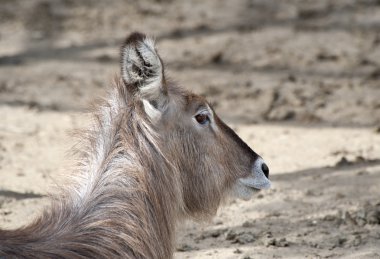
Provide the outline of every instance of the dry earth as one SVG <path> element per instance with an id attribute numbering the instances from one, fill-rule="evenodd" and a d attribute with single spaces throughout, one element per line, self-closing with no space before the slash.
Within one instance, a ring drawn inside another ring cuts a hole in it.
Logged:
<path id="1" fill-rule="evenodd" d="M 250 201 L 230 200 L 212 221 L 199 224 L 189 222 L 179 230 L 176 258 L 380 258 L 380 2 L 373 0 L 336 0 L 304 1 L 298 0 L 184 1 L 127 1 L 117 0 L 104 2 L 63 0 L 45 1 L 0 0 L 0 227 L 13 228 L 29 222 L 47 202 L 46 193 L 56 184 L 69 161 L 64 155 L 73 143 L 66 131 L 87 125 L 87 116 L 81 113 L 95 97 L 101 96 L 118 70 L 118 47 L 127 33 L 138 30 L 155 35 L 169 74 L 184 86 L 205 95 L 215 104 L 217 112 L 258 152 L 263 155 L 270 167 L 274 188 L 259 194 Z"/>

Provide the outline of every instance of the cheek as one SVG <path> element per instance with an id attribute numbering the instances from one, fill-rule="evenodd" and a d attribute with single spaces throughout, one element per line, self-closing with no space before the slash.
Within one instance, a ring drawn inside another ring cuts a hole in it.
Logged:
<path id="1" fill-rule="evenodd" d="M 243 170 L 244 163 L 240 160 L 242 160 L 239 154 L 235 152 L 233 145 L 229 145 L 225 142 L 219 142 L 214 144 L 212 149 L 210 152 L 214 157 L 215 164 L 217 165 L 218 171 L 221 175 L 221 177 L 226 179 L 228 181 L 232 181 L 237 178 L 242 176 L 241 174 L 247 170 Z"/>

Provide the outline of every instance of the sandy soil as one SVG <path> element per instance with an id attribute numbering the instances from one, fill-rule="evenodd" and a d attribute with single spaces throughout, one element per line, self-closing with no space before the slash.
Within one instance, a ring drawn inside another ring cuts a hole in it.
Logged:
<path id="1" fill-rule="evenodd" d="M 221 209 L 212 221 L 199 224 L 189 222 L 179 230 L 176 258 L 380 258 L 380 3 L 374 0 L 276 1 L 272 0 L 212 1 L 128 1 L 116 0 L 105 3 L 63 0 L 45 1 L 1 0 L 0 8 L 0 227 L 13 228 L 28 223 L 46 203 L 46 193 L 55 187 L 69 162 L 65 154 L 74 141 L 66 132 L 86 125 L 87 119 L 83 112 L 91 100 L 102 95 L 112 78 L 118 71 L 118 47 L 127 33 L 138 30 L 155 35 L 170 76 L 188 88 L 205 95 L 215 104 L 217 112 L 258 152 L 263 156 L 270 167 L 274 188 L 258 195 L 250 201 L 231 200 Z"/>

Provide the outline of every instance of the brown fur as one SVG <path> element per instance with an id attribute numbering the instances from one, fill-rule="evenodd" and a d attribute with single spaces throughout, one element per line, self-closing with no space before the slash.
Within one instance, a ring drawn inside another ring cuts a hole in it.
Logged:
<path id="1" fill-rule="evenodd" d="M 30 225 L 16 230 L 0 230 L 0 257 L 17 258 L 171 258 L 173 253 L 174 232 L 176 224 L 184 218 L 202 219 L 214 215 L 223 198 L 232 188 L 237 179 L 248 175 L 257 156 L 245 143 L 212 112 L 214 126 L 201 128 L 194 124 L 193 117 L 199 107 L 210 106 L 204 98 L 189 92 L 164 79 L 162 97 L 166 108 L 158 122 L 153 122 L 144 110 L 144 106 L 140 98 L 138 84 L 118 79 L 105 102 L 100 104 L 94 114 L 94 126 L 83 133 L 80 147 L 77 151 L 78 167 L 75 171 L 70 185 L 63 188 L 61 192 L 52 198 L 51 206 L 45 210 L 41 216 Z M 135 46 L 144 38 L 135 35 L 126 42 Z"/>

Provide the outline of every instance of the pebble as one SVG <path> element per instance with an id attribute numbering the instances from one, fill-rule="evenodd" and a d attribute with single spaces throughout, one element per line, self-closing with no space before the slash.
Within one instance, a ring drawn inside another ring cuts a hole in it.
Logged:
<path id="1" fill-rule="evenodd" d="M 243 253 L 243 251 L 237 248 L 238 249 L 236 249 L 232 252 L 235 254 L 239 254 Z"/>
<path id="2" fill-rule="evenodd" d="M 265 245 L 268 247 L 269 246 L 283 247 L 287 247 L 289 246 L 289 242 L 287 241 L 285 237 L 279 239 L 273 238 L 269 239 L 266 243 Z"/>
<path id="3" fill-rule="evenodd" d="M 236 233 L 234 230 L 229 230 L 228 232 L 227 230 L 226 237 L 225 239 L 228 240 L 233 240 L 235 239 L 237 234 Z"/>
<path id="4" fill-rule="evenodd" d="M 196 248 L 192 247 L 187 244 L 182 244 L 175 249 L 180 252 L 185 252 L 194 250 L 198 250 Z"/>
<path id="5" fill-rule="evenodd" d="M 237 236 L 236 241 L 236 242 L 240 244 L 244 244 L 251 243 L 255 241 L 255 238 L 253 234 L 249 232 L 245 233 L 240 234 L 242 235 Z"/>
<path id="6" fill-rule="evenodd" d="M 248 232 L 242 231 L 244 232 L 238 232 L 238 233 L 233 230 L 229 230 L 226 234 L 226 235 L 225 239 L 231 241 L 231 243 L 235 243 L 244 244 L 251 243 L 255 241 L 255 236 L 252 232 Z"/>
<path id="7" fill-rule="evenodd" d="M 250 228 L 254 227 L 254 222 L 250 221 L 245 221 L 242 225 L 242 227 L 246 228 Z"/>
<path id="8" fill-rule="evenodd" d="M 380 224 L 380 210 L 374 209 L 372 210 L 370 210 L 367 214 L 366 219 L 368 223 L 369 224 L 373 225 L 376 224 Z"/>
<path id="9" fill-rule="evenodd" d="M 195 238 L 195 240 L 200 241 L 198 240 L 203 240 L 209 238 L 217 238 L 227 231 L 227 229 L 223 228 L 221 229 L 216 229 L 208 231 L 204 231 L 201 235 Z"/>

